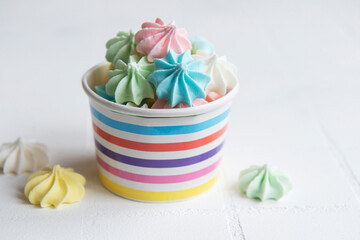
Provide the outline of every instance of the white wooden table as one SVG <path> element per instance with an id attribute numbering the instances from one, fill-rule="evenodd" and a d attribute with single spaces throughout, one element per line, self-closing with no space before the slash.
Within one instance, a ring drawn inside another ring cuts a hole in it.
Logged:
<path id="1" fill-rule="evenodd" d="M 180 1 L 173 3 L 166 1 L 45 1 L 5 0 L 0 2 L 0 142 L 14 141 L 20 135 L 24 140 L 35 139 L 48 145 L 51 166 L 58 163 L 66 167 L 73 167 L 87 178 L 86 195 L 81 203 L 63 206 L 58 209 L 41 209 L 28 203 L 22 191 L 28 175 L 0 175 L 0 239 L 242 239 L 360 239 L 360 21 L 360 1 L 265 1 Z M 138 30 L 143 21 L 152 21 L 161 16 L 167 23 L 175 19 L 179 27 L 185 27 L 191 35 L 203 35 L 214 43 L 218 55 L 225 55 L 238 67 L 241 89 L 232 110 L 230 126 L 220 180 L 209 192 L 191 200 L 172 204 L 143 204 L 120 198 L 103 188 L 97 176 L 88 102 L 80 83 L 81 76 L 88 68 L 104 59 L 106 41 L 121 30 Z M 279 202 L 260 202 L 248 199 L 236 191 L 237 176 L 241 170 L 253 164 L 266 164 L 279 167 L 289 174 L 295 186 L 294 191 Z"/>

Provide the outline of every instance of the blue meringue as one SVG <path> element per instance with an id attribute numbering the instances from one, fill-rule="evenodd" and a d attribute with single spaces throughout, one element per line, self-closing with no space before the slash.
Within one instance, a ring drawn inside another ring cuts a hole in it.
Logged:
<path id="1" fill-rule="evenodd" d="M 196 54 L 197 50 L 200 50 L 208 54 L 210 54 L 214 52 L 214 46 L 205 38 L 201 36 L 196 36 L 191 39 L 192 47 L 192 54 Z"/>
<path id="2" fill-rule="evenodd" d="M 114 97 L 107 94 L 106 91 L 106 87 L 105 89 L 106 84 L 102 85 L 95 86 L 95 90 L 98 95 L 110 101 L 115 102 L 115 98 Z"/>
<path id="3" fill-rule="evenodd" d="M 205 86 L 209 83 L 210 77 L 203 73 L 204 65 L 203 60 L 201 59 L 194 60 L 191 56 L 190 50 L 188 50 L 182 54 L 176 54 L 174 51 L 170 50 L 165 58 L 158 59 L 154 59 L 155 67 L 155 71 L 149 75 L 148 80 L 156 86 L 156 93 L 159 99 L 165 99 L 170 103 L 170 107 L 173 107 L 180 103 L 184 103 L 191 107 L 193 101 L 198 98 L 206 98 Z"/>

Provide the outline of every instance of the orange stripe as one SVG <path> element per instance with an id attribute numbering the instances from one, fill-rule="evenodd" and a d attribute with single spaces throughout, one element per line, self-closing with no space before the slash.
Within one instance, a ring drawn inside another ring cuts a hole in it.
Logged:
<path id="1" fill-rule="evenodd" d="M 118 146 L 123 147 L 130 149 L 143 151 L 156 152 L 180 151 L 192 149 L 200 147 L 209 143 L 217 139 L 224 134 L 227 127 L 227 124 L 222 128 L 216 132 L 210 135 L 203 138 L 191 141 L 184 142 L 168 143 L 150 143 L 138 142 L 119 138 L 110 134 L 106 132 L 101 129 L 93 122 L 93 127 L 95 132 L 104 139 L 109 142 Z"/>

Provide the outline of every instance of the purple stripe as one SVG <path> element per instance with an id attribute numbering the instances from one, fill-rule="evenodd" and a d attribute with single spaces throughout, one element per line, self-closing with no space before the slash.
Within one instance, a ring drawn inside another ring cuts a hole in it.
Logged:
<path id="1" fill-rule="evenodd" d="M 169 168 L 186 166 L 198 163 L 203 161 L 213 156 L 221 150 L 223 146 L 224 142 L 220 143 L 217 147 L 209 151 L 196 156 L 186 158 L 158 160 L 148 159 L 136 158 L 120 154 L 110 150 L 101 144 L 95 139 L 95 144 L 98 150 L 110 158 L 119 162 L 124 163 L 130 165 L 141 167 L 158 168 Z"/>

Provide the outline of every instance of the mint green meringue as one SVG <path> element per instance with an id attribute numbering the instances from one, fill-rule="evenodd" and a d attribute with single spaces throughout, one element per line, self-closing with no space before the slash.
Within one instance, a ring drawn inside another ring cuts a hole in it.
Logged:
<path id="1" fill-rule="evenodd" d="M 154 64 L 147 61 L 145 57 L 142 57 L 139 61 L 137 56 L 131 55 L 128 64 L 119 59 L 114 65 L 115 69 L 108 72 L 108 81 L 105 86 L 106 94 L 110 96 L 114 96 L 116 102 L 122 104 L 128 102 L 132 102 L 137 105 L 140 105 L 143 99 L 153 99 L 155 90 L 153 85 L 146 78 L 154 71 Z"/>
<path id="2" fill-rule="evenodd" d="M 107 51 L 106 54 L 106 59 L 113 64 L 115 64 L 119 59 L 128 64 L 131 53 L 136 50 L 134 50 L 135 48 L 134 43 L 135 45 L 134 35 L 131 30 L 129 33 L 123 32 L 119 32 L 116 37 L 109 40 L 106 44 Z"/>
<path id="3" fill-rule="evenodd" d="M 262 166 L 252 166 L 249 168 L 244 170 L 240 173 L 238 186 L 241 192 L 243 192 L 247 197 L 252 198 L 258 199 L 262 201 L 270 199 L 275 200 L 279 199 L 289 192 L 292 188 L 292 184 L 288 178 L 285 173 L 279 170 L 271 168 L 266 165 Z"/>

